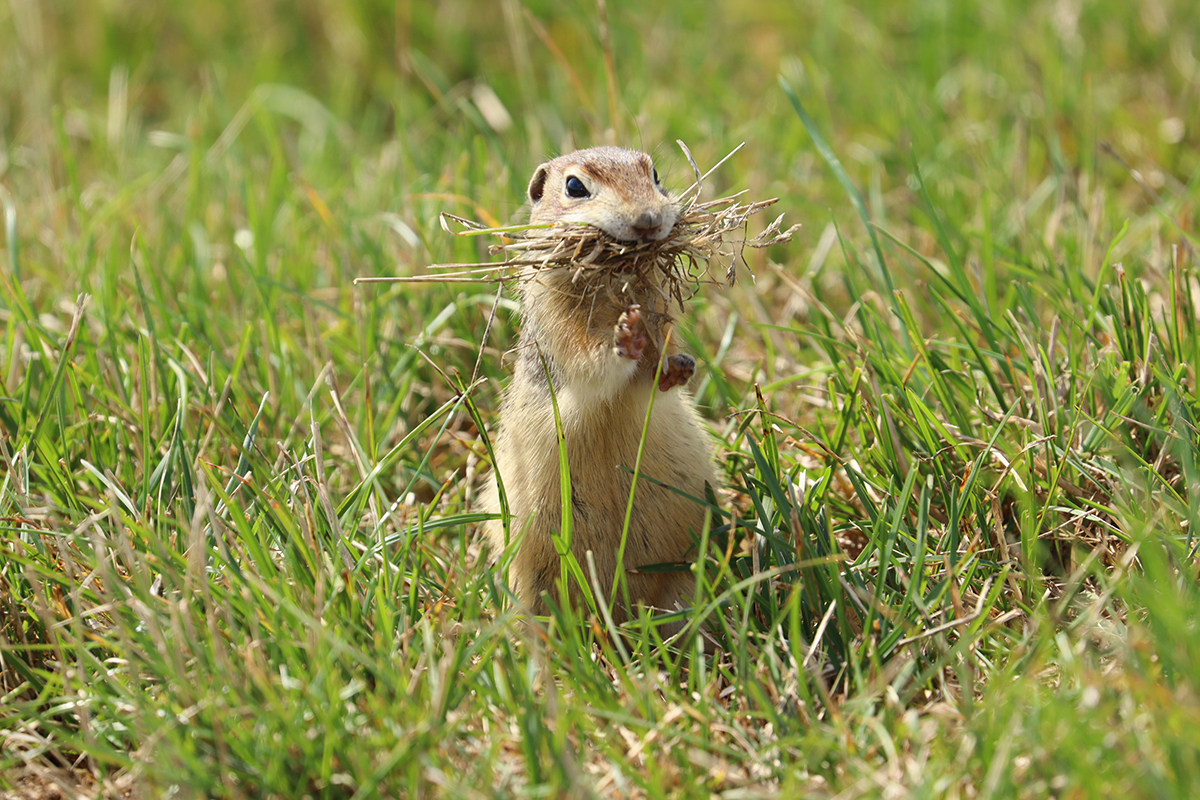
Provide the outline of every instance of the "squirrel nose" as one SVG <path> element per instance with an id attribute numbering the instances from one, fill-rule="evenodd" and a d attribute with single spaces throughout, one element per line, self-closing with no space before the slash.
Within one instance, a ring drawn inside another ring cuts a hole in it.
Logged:
<path id="1" fill-rule="evenodd" d="M 636 219 L 631 222 L 631 227 L 634 233 L 641 239 L 655 238 L 654 235 L 660 232 L 663 220 L 663 216 L 661 212 L 647 210 L 642 212 Z"/>

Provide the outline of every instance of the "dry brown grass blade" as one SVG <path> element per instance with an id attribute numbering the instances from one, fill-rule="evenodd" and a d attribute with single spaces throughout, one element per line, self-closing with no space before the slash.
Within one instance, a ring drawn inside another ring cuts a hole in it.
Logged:
<path id="1" fill-rule="evenodd" d="M 639 282 L 658 286 L 681 307 L 709 277 L 714 263 L 723 266 L 725 284 L 734 284 L 744 247 L 761 248 L 789 241 L 800 225 L 782 229 L 783 214 L 776 218 L 758 236 L 746 237 L 749 218 L 777 202 L 778 198 L 743 203 L 742 192 L 702 203 L 697 201 L 704 179 L 738 150 L 740 146 L 702 175 L 686 147 L 681 144 L 698 178 L 681 199 L 679 215 L 669 235 L 660 240 L 634 243 L 618 241 L 594 227 L 581 224 L 491 227 L 444 211 L 440 217 L 443 230 L 458 236 L 494 235 L 501 241 L 489 247 L 491 254 L 505 256 L 504 261 L 430 265 L 431 275 L 357 278 L 354 283 L 403 282 L 497 282 L 534 279 L 543 270 L 570 270 L 573 282 L 604 272 L 628 283 Z"/>

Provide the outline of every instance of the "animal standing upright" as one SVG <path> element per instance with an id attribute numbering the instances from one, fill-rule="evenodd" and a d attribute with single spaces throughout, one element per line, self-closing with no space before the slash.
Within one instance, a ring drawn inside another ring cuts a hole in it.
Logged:
<path id="1" fill-rule="evenodd" d="M 660 290 L 661 275 L 631 282 L 618 265 L 605 270 L 540 269 L 526 266 L 519 278 L 522 289 L 522 322 L 514 375 L 501 404 L 495 459 L 511 515 L 511 536 L 523 536 L 511 566 L 517 594 L 533 614 L 549 613 L 543 594 L 556 598 L 561 563 L 551 535 L 561 530 L 560 463 L 551 386 L 559 408 L 571 477 L 572 552 L 587 574 L 587 551 L 593 554 L 604 603 L 611 597 L 626 510 L 648 405 L 654 397 L 623 561 L 631 604 L 663 609 L 690 605 L 695 583 L 690 571 L 638 572 L 638 567 L 695 559 L 694 544 L 704 524 L 704 506 L 680 493 L 703 499 L 706 483 L 716 485 L 711 449 L 690 397 L 682 387 L 695 372 L 692 357 L 674 351 L 668 295 Z M 580 223 L 594 226 L 617 241 L 637 244 L 661 240 L 670 235 L 679 213 L 676 201 L 663 189 L 649 155 L 632 150 L 601 146 L 564 155 L 538 166 L 528 186 L 531 223 Z M 506 533 L 499 519 L 485 529 L 496 553 L 506 545 Z M 485 493 L 485 507 L 498 513 L 500 505 L 494 478 Z M 632 612 L 619 601 L 612 612 L 619 623 Z M 579 607 L 579 587 L 572 584 L 569 600 Z M 657 384 L 654 377 L 664 348 L 668 348 Z"/>

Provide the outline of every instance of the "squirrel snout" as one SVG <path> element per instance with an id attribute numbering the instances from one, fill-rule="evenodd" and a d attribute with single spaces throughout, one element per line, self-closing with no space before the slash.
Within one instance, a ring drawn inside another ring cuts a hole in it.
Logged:
<path id="1" fill-rule="evenodd" d="M 630 222 L 630 228 L 639 240 L 659 240 L 665 238 L 669 232 L 669 227 L 664 224 L 664 215 L 662 211 L 645 210 Z"/>

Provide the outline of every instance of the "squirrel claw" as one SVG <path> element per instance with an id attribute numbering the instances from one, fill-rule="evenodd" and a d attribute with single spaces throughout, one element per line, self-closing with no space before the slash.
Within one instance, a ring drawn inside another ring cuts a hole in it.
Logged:
<path id="1" fill-rule="evenodd" d="M 618 321 L 615 332 L 616 336 L 615 347 L 617 355 L 635 361 L 640 359 L 649 341 L 640 323 L 641 319 L 640 307 L 635 304 L 622 314 Z"/>
<path id="2" fill-rule="evenodd" d="M 658 382 L 658 389 L 665 392 L 672 388 L 686 384 L 695 372 L 695 359 L 688 355 L 679 353 L 666 358 Z"/>

